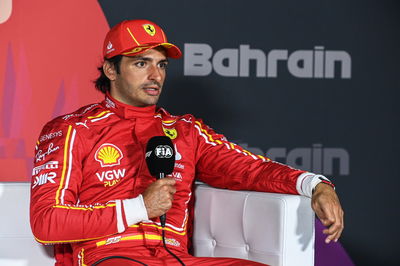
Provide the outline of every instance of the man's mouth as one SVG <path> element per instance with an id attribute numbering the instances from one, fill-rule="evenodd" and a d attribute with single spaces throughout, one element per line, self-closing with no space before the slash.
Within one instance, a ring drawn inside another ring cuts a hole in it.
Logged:
<path id="1" fill-rule="evenodd" d="M 151 96 L 158 96 L 160 93 L 160 88 L 156 87 L 145 87 L 143 88 L 146 93 Z"/>

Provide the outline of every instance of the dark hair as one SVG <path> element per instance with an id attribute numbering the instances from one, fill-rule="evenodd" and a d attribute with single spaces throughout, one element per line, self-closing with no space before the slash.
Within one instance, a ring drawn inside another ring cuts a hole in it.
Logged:
<path id="1" fill-rule="evenodd" d="M 110 81 L 106 75 L 105 74 L 103 69 L 103 65 L 97 68 L 100 73 L 99 77 L 94 81 L 94 82 L 96 89 L 100 91 L 105 94 L 105 93 L 110 91 Z M 113 65 L 114 65 L 117 74 L 120 74 L 120 63 L 122 59 L 122 55 L 118 55 L 108 59 L 104 59 L 104 60 L 109 62 Z"/>

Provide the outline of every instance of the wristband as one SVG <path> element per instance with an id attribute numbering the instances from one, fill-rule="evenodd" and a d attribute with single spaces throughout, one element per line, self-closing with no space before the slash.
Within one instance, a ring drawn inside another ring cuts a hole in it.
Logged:
<path id="1" fill-rule="evenodd" d="M 297 190 L 300 195 L 306 196 L 311 198 L 315 188 L 318 184 L 323 182 L 324 183 L 329 185 L 333 188 L 335 189 L 335 187 L 331 181 L 324 176 L 322 175 L 318 175 L 308 172 L 306 172 L 301 174 L 298 178 L 296 185 Z"/>
<path id="2" fill-rule="evenodd" d="M 314 193 L 316 187 L 319 183 L 323 183 L 328 185 L 332 187 L 335 191 L 335 185 L 328 179 L 324 176 L 318 176 L 319 182 L 317 183 L 316 184 L 312 190 L 312 193 Z"/>

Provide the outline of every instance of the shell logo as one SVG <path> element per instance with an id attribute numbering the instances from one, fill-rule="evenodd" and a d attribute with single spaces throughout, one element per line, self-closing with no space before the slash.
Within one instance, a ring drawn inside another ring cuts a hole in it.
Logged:
<path id="1" fill-rule="evenodd" d="M 109 167 L 117 165 L 119 165 L 121 160 L 123 157 L 123 155 L 121 151 L 118 147 L 113 144 L 107 143 L 103 143 L 97 150 L 94 157 L 96 161 L 100 162 L 102 168 L 103 167 Z"/>

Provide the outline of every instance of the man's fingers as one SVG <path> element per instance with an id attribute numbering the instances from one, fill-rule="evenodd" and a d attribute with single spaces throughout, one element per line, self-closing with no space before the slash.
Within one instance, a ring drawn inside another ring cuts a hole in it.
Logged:
<path id="1" fill-rule="evenodd" d="M 331 243 L 329 242 L 334 241 L 336 242 L 340 237 L 344 228 L 343 217 L 343 211 L 339 208 L 333 208 L 333 216 L 330 215 L 332 214 L 325 215 L 328 217 L 324 219 L 321 219 L 322 224 L 328 228 L 324 229 L 323 232 L 324 234 L 328 235 L 325 241 L 327 243 Z"/>
<path id="2" fill-rule="evenodd" d="M 325 202 L 325 204 L 321 204 L 321 202 L 315 202 L 314 208 L 316 214 L 320 220 L 323 225 L 328 228 L 323 230 L 323 233 L 327 235 L 327 237 L 325 240 L 326 243 L 330 243 L 332 241 L 338 241 L 342 233 L 344 228 L 344 224 L 343 211 L 340 206 L 340 202 L 333 200 L 335 201 Z"/>
<path id="3" fill-rule="evenodd" d="M 335 222 L 335 216 L 333 211 L 331 207 L 326 205 L 324 206 L 317 207 L 315 211 L 318 217 L 324 226 L 328 227 Z"/>
<path id="4" fill-rule="evenodd" d="M 167 177 L 165 178 L 159 179 L 155 182 L 157 182 L 161 185 L 175 185 L 176 182 L 174 178 L 171 178 Z"/>
<path id="5" fill-rule="evenodd" d="M 163 178 L 156 181 L 149 185 L 143 193 L 143 197 L 144 203 L 148 213 L 148 217 L 151 218 L 157 217 L 163 214 L 169 210 L 172 206 L 173 199 L 176 192 L 175 183 L 175 179 L 171 178 Z"/>

